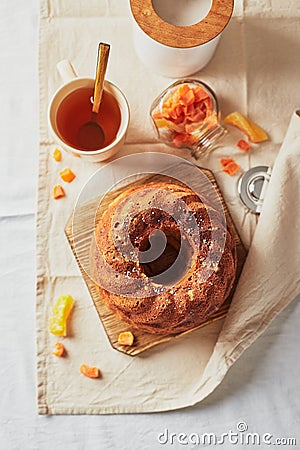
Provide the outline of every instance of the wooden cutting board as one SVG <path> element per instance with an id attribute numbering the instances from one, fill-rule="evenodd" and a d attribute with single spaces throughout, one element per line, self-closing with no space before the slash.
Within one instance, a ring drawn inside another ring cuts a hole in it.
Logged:
<path id="1" fill-rule="evenodd" d="M 223 197 L 212 172 L 206 169 L 200 169 L 208 179 L 207 183 L 201 181 L 201 192 L 211 190 L 211 184 L 213 185 L 218 194 L 223 206 L 225 212 L 227 223 L 231 225 L 236 243 L 238 256 L 237 275 L 230 297 L 226 301 L 207 321 L 196 327 L 185 332 L 167 335 L 155 335 L 134 328 L 123 322 L 113 313 L 110 310 L 99 295 L 92 280 L 87 274 L 83 267 L 88 267 L 90 254 L 91 237 L 93 235 L 95 223 L 96 226 L 102 214 L 110 203 L 125 189 L 152 181 L 169 181 L 176 182 L 176 174 L 184 175 L 184 172 L 190 170 L 189 164 L 182 163 L 177 166 L 170 169 L 170 176 L 149 174 L 150 175 L 128 184 L 110 192 L 103 198 L 99 207 L 99 197 L 76 208 L 76 215 L 77 225 L 73 236 L 73 215 L 66 224 L 65 231 L 68 241 L 89 291 L 108 338 L 113 348 L 128 355 L 135 356 L 157 345 L 180 337 L 181 336 L 208 325 L 226 316 L 246 257 L 246 251 L 237 232 Z M 122 346 L 118 344 L 118 337 L 120 333 L 126 331 L 132 331 L 135 337 L 134 345 L 131 347 Z M 74 239 L 76 243 L 76 248 L 75 250 Z M 188 176 L 187 172 L 184 176 Z"/>

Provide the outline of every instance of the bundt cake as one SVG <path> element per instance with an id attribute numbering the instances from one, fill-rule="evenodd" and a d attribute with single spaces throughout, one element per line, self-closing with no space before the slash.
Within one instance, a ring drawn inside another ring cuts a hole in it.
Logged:
<path id="1" fill-rule="evenodd" d="M 91 254 L 92 275 L 99 293 L 106 304 L 120 319 L 134 327 L 154 334 L 170 334 L 185 331 L 201 324 L 223 304 L 230 292 L 235 279 L 237 261 L 235 241 L 231 231 L 226 223 L 224 213 L 214 206 L 211 200 L 197 194 L 185 185 L 173 182 L 161 181 L 133 187 L 122 192 L 110 205 L 103 214 L 95 230 L 95 240 Z"/>

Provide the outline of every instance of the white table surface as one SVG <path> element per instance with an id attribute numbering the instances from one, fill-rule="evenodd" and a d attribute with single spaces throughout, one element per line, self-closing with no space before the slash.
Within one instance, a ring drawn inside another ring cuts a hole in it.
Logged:
<path id="1" fill-rule="evenodd" d="M 300 448 L 300 360 L 299 356 L 300 340 L 299 326 L 300 314 L 300 302 L 294 301 L 230 370 L 220 387 L 199 406 L 169 413 L 137 415 L 90 416 L 38 416 L 36 407 L 35 330 L 35 222 L 38 156 L 38 0 L 0 0 L 0 90 L 1 94 L 0 123 L 1 136 L 0 169 L 0 342 L 0 450 L 33 450 L 56 449 L 71 450 L 187 448 L 196 448 L 192 445 L 160 445 L 156 437 L 167 428 L 170 433 L 199 433 L 209 432 L 219 434 L 236 430 L 237 422 L 246 421 L 249 432 L 270 433 L 276 438 L 287 437 L 297 438 L 297 446 L 284 446 L 288 448 Z M 243 444 L 233 445 L 226 443 L 219 448 L 243 448 Z M 266 444 L 259 447 L 249 445 L 245 448 L 270 448 Z"/>

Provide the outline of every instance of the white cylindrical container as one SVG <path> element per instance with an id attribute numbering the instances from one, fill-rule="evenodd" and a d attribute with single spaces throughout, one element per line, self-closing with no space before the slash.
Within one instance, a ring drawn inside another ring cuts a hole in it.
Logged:
<path id="1" fill-rule="evenodd" d="M 137 53 L 142 62 L 152 70 L 165 76 L 176 78 L 188 76 L 206 66 L 213 56 L 222 32 L 228 23 L 232 14 L 234 0 L 179 0 L 134 0 L 130 0 L 133 19 L 133 31 L 134 45 Z"/>

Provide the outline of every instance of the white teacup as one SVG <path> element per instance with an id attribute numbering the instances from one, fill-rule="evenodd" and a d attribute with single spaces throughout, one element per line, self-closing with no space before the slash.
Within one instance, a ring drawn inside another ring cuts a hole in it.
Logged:
<path id="1" fill-rule="evenodd" d="M 112 83 L 105 80 L 104 85 L 104 90 L 113 95 L 118 104 L 121 114 L 121 122 L 115 139 L 111 144 L 97 150 L 87 151 L 78 149 L 70 145 L 64 141 L 57 127 L 57 114 L 59 107 L 64 99 L 71 93 L 81 88 L 88 87 L 93 88 L 95 80 L 91 78 L 86 78 L 78 77 L 71 63 L 67 60 L 63 60 L 56 65 L 64 83 L 54 94 L 51 100 L 48 110 L 48 121 L 50 129 L 56 142 L 67 151 L 78 157 L 82 157 L 85 161 L 96 162 L 104 161 L 117 153 L 124 143 L 129 123 L 130 116 L 128 103 L 124 95 L 119 88 Z"/>

